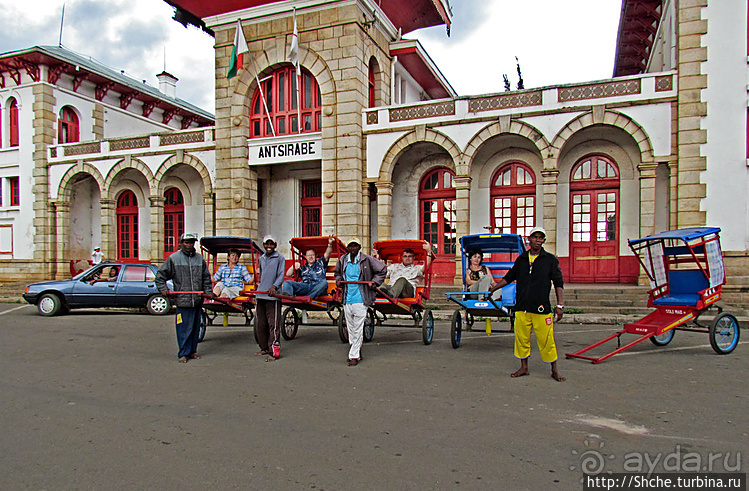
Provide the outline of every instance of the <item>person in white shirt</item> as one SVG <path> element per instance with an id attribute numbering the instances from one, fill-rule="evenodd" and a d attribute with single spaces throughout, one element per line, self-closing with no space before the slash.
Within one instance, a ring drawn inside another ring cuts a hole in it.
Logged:
<path id="1" fill-rule="evenodd" d="M 96 265 L 100 264 L 103 260 L 104 256 L 100 249 L 100 246 L 97 245 L 91 255 L 93 259 L 92 260 L 92 265 Z"/>
<path id="2" fill-rule="evenodd" d="M 392 298 L 408 298 L 415 297 L 416 288 L 419 282 L 423 282 L 425 271 L 429 267 L 431 260 L 431 246 L 426 242 L 423 247 L 426 252 L 426 265 L 418 265 L 414 263 L 415 255 L 415 251 L 409 248 L 403 250 L 401 263 L 392 263 L 387 270 L 387 276 L 390 280 L 388 285 L 383 285 L 379 288 Z"/>

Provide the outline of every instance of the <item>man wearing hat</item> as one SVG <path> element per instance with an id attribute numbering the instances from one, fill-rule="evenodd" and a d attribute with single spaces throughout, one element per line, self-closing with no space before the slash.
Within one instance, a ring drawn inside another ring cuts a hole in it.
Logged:
<path id="1" fill-rule="evenodd" d="M 198 342 L 202 312 L 203 296 L 211 298 L 215 297 L 212 291 L 211 276 L 204 258 L 196 252 L 195 244 L 198 238 L 197 234 L 185 233 L 180 237 L 180 246 L 178 251 L 170 255 L 158 270 L 155 281 L 156 287 L 165 297 L 170 294 L 165 282 L 172 279 L 174 286 L 174 303 L 176 307 L 176 332 L 179 349 L 178 356 L 178 361 L 183 364 L 192 359 L 201 359 L 196 353 Z M 180 291 L 190 292 L 196 291 L 204 292 L 200 294 L 187 293 L 180 294 Z"/>
<path id="2" fill-rule="evenodd" d="M 337 261 L 334 272 L 337 285 L 343 287 L 343 294 L 344 312 L 347 326 L 350 349 L 347 362 L 349 366 L 356 366 L 361 360 L 361 348 L 363 340 L 363 329 L 368 307 L 375 304 L 376 293 L 370 286 L 380 286 L 386 278 L 387 266 L 376 258 L 360 253 L 361 243 L 358 238 L 352 238 L 347 243 L 348 254 L 342 255 Z M 340 284 L 344 281 L 358 281 L 367 282 L 370 284 Z"/>
<path id="3" fill-rule="evenodd" d="M 100 246 L 97 245 L 91 255 L 93 259 L 92 258 L 92 263 L 94 266 L 100 264 L 103 260 L 104 255 L 101 251 Z"/>
<path id="4" fill-rule="evenodd" d="M 535 331 L 538 347 L 543 361 L 551 364 L 551 377 L 560 382 L 566 379 L 559 374 L 557 367 L 557 352 L 554 339 L 553 322 L 561 320 L 564 308 L 563 301 L 563 279 L 558 260 L 554 255 L 545 251 L 542 247 L 546 239 L 546 231 L 540 227 L 534 227 L 529 234 L 529 250 L 519 256 L 505 276 L 494 286 L 490 288 L 490 293 L 516 280 L 517 282 L 514 331 L 515 335 L 515 356 L 521 360 L 521 368 L 510 375 L 515 378 L 528 375 L 528 359 L 530 355 L 530 338 L 531 330 Z M 549 299 L 552 282 L 555 289 L 557 304 L 552 310 Z"/>
<path id="5" fill-rule="evenodd" d="M 261 351 L 254 353 L 259 356 L 267 355 L 266 362 L 274 361 L 280 357 L 281 300 L 273 295 L 279 290 L 283 282 L 285 266 L 285 258 L 276 251 L 277 243 L 273 235 L 266 235 L 263 239 L 263 243 L 266 253 L 259 258 L 258 265 L 259 283 L 256 291 L 268 293 L 260 293 L 256 294 L 257 340 Z"/>

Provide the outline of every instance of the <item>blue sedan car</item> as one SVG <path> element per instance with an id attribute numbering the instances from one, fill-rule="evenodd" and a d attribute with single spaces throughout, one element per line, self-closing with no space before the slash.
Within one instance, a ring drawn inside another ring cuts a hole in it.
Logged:
<path id="1" fill-rule="evenodd" d="M 171 305 L 169 299 L 160 294 L 155 284 L 155 276 L 158 268 L 151 264 L 142 264 L 107 262 L 95 266 L 81 273 L 69 280 L 40 282 L 30 285 L 25 289 L 23 297 L 28 303 L 37 305 L 39 314 L 46 316 L 52 316 L 61 313 L 67 313 L 70 309 L 90 307 L 145 307 L 151 315 L 162 315 L 169 312 Z"/>

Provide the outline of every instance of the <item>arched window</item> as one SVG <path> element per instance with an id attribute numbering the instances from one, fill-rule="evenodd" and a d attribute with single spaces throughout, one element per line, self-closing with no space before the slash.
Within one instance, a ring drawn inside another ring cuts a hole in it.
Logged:
<path id="1" fill-rule="evenodd" d="M 290 66 L 279 69 L 260 81 L 260 86 L 256 89 L 251 102 L 250 129 L 250 137 L 254 138 L 299 133 L 299 117 L 301 117 L 301 133 L 321 131 L 321 96 L 319 87 L 311 72 L 301 69 L 301 84 L 299 94 L 301 101 L 301 107 L 297 108 L 297 78 L 295 68 Z"/>
<path id="2" fill-rule="evenodd" d="M 607 282 L 618 281 L 619 267 L 618 209 L 619 185 L 619 171 L 614 161 L 603 155 L 593 155 L 582 159 L 572 168 L 570 187 L 570 249 L 571 263 L 570 280 L 582 282 Z"/>
<path id="3" fill-rule="evenodd" d="M 454 173 L 447 168 L 439 168 L 431 171 L 425 175 L 420 184 L 419 190 L 421 238 L 431 243 L 438 257 L 454 257 L 456 253 L 456 227 L 457 223 L 456 210 L 456 194 L 454 186 Z"/>
<path id="4" fill-rule="evenodd" d="M 19 145 L 19 114 L 17 102 L 15 98 L 10 98 L 8 101 L 9 127 L 9 144 L 11 147 Z"/>
<path id="5" fill-rule="evenodd" d="M 184 232 L 184 205 L 183 196 L 178 188 L 168 188 L 165 193 L 164 214 L 164 257 L 166 258 L 170 255 L 178 250 L 179 238 Z"/>
<path id="6" fill-rule="evenodd" d="M 123 261 L 130 261 L 138 259 L 138 205 L 136 196 L 132 191 L 126 190 L 120 195 L 117 201 L 117 207 L 116 211 L 117 221 L 117 240 L 118 260 Z"/>
<path id="7" fill-rule="evenodd" d="M 77 116 L 73 109 L 69 106 L 65 106 L 60 111 L 58 123 L 58 144 L 78 142 L 79 140 L 79 121 Z"/>
<path id="8" fill-rule="evenodd" d="M 492 225 L 493 231 L 499 233 L 514 233 L 526 237 L 535 225 L 535 199 L 536 189 L 533 171 L 526 164 L 519 162 L 511 162 L 501 167 L 493 176 L 491 188 L 491 203 Z"/>
<path id="9" fill-rule="evenodd" d="M 372 57 L 369 64 L 368 83 L 368 107 L 371 108 L 377 106 L 376 93 L 376 85 L 377 73 L 379 68 L 376 59 Z"/>

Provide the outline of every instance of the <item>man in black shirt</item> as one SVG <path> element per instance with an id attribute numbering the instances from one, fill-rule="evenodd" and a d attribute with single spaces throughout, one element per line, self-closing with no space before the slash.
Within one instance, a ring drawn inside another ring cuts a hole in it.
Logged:
<path id="1" fill-rule="evenodd" d="M 529 250 L 519 256 L 510 270 L 490 291 L 492 292 L 512 282 L 517 281 L 514 330 L 515 334 L 515 356 L 521 360 L 521 368 L 510 375 L 514 377 L 528 375 L 528 359 L 530 355 L 530 338 L 531 330 L 535 331 L 538 347 L 543 361 L 551 364 L 551 377 L 558 381 L 564 381 L 557 369 L 557 352 L 554 339 L 553 322 L 561 320 L 563 313 L 563 279 L 558 260 L 554 255 L 547 252 L 542 247 L 546 239 L 546 231 L 540 227 L 534 227 L 529 236 Z M 549 299 L 552 282 L 555 289 L 557 304 L 552 311 Z"/>

